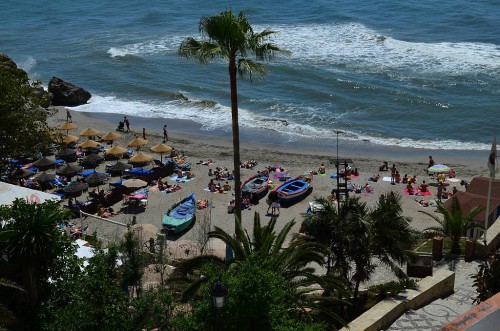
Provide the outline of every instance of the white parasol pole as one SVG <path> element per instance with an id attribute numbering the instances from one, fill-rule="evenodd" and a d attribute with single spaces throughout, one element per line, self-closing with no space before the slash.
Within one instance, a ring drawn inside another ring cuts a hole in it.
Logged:
<path id="1" fill-rule="evenodd" d="M 490 205 L 492 185 L 494 178 L 495 180 L 497 150 L 496 145 L 496 136 L 493 137 L 492 147 L 489 156 L 487 165 L 490 171 L 490 179 L 488 189 L 485 220 L 484 244 L 486 249 L 487 239 L 487 232 L 489 225 L 489 217 Z"/>

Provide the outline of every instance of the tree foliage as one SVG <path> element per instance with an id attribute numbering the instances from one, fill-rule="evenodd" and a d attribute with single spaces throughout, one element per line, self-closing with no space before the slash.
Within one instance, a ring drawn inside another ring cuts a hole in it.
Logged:
<path id="1" fill-rule="evenodd" d="M 255 251 L 238 264 L 238 268 L 226 269 L 220 276 L 220 280 L 227 286 L 228 290 L 220 318 L 226 330 L 280 330 L 284 331 L 313 330 L 326 330 L 326 324 L 314 322 L 313 318 L 299 309 L 290 309 L 289 298 L 295 291 L 284 277 L 271 269 L 263 268 L 261 259 Z M 177 328 L 182 331 L 195 330 L 216 330 L 216 312 L 209 293 L 217 278 L 216 275 L 208 275 L 211 281 L 204 283 L 201 291 L 202 295 L 200 300 L 192 305 L 192 312 L 186 316 L 183 321 L 177 321 Z"/>
<path id="2" fill-rule="evenodd" d="M 254 217 L 254 223 L 252 236 L 244 229 L 240 221 L 236 218 L 236 232 L 234 237 L 217 227 L 210 234 L 210 238 L 217 238 L 221 240 L 234 251 L 234 259 L 227 262 L 215 256 L 200 256 L 185 261 L 178 267 L 179 271 L 190 274 L 195 274 L 194 270 L 202 270 L 203 275 L 207 274 L 206 266 L 218 266 L 219 272 L 237 272 L 241 269 L 245 270 L 246 264 L 249 260 L 256 269 L 273 272 L 287 283 L 288 289 L 286 293 L 287 297 L 285 301 L 288 309 L 301 311 L 305 308 L 315 311 L 320 311 L 341 324 L 343 323 L 342 319 L 331 311 L 322 308 L 321 299 L 310 295 L 312 291 L 320 289 L 327 289 L 331 292 L 340 292 L 345 294 L 345 288 L 343 282 L 337 277 L 333 275 L 325 275 L 321 276 L 317 274 L 314 265 L 323 265 L 325 258 L 328 249 L 322 244 L 304 240 L 301 236 L 293 235 L 291 241 L 285 242 L 295 222 L 291 221 L 286 224 L 280 232 L 275 232 L 276 218 L 271 218 L 268 224 L 262 226 L 258 212 Z M 205 281 L 198 278 L 193 278 L 194 283 L 188 290 L 190 294 L 196 294 Z"/>
<path id="3" fill-rule="evenodd" d="M 75 251 L 63 232 L 59 231 L 59 225 L 67 223 L 71 216 L 69 212 L 62 209 L 54 201 L 47 201 L 41 204 L 30 204 L 23 199 L 16 199 L 11 206 L 0 206 L 0 223 L 4 224 L 0 228 L 0 251 L 4 252 L 7 263 L 14 267 L 13 281 L 19 280 L 26 292 L 21 295 L 22 301 L 29 307 L 31 311 L 35 313 L 42 299 L 46 296 L 50 277 L 53 277 L 67 267 L 67 261 L 65 257 Z"/>
<path id="4" fill-rule="evenodd" d="M 130 317 L 128 312 L 129 302 L 129 296 L 120 286 L 118 281 L 117 252 L 112 248 L 108 253 L 100 251 L 90 260 L 88 265 L 80 270 L 74 270 L 56 283 L 53 284 L 52 297 L 45 304 L 42 316 L 43 330 L 129 330 Z"/>
<path id="5" fill-rule="evenodd" d="M 474 286 L 477 292 L 477 296 L 474 301 L 474 302 L 478 304 L 490 298 L 499 292 L 500 292 L 500 256 L 497 254 L 489 257 L 485 264 L 481 265 L 477 274 L 472 276 L 474 280 Z"/>
<path id="6" fill-rule="evenodd" d="M 26 155 L 32 155 L 50 145 L 52 141 L 46 122 L 47 112 L 39 106 L 40 100 L 34 95 L 33 90 L 35 84 L 30 84 L 26 73 L 14 66 L 0 65 L 0 163 L 4 162 L 10 157 L 16 157 Z"/>
<path id="7" fill-rule="evenodd" d="M 353 302 L 356 303 L 360 284 L 370 280 L 376 266 L 376 258 L 383 264 L 391 269 L 400 278 L 407 277 L 398 265 L 409 261 L 414 256 L 410 249 L 417 239 L 417 232 L 410 228 L 410 219 L 403 216 L 399 196 L 392 199 L 386 199 L 382 201 L 374 208 L 370 208 L 357 197 L 350 197 L 338 206 L 323 198 L 317 199 L 321 207 L 315 214 L 304 214 L 303 230 L 310 236 L 310 240 L 318 241 L 330 248 L 330 254 L 327 261 L 327 273 L 332 273 L 340 276 L 349 286 L 353 293 Z"/>

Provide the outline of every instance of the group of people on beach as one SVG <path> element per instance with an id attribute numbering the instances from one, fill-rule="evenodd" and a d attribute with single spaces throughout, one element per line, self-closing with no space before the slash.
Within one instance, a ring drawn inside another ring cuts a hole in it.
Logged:
<path id="1" fill-rule="evenodd" d="M 123 120 L 124 121 L 119 123 L 117 130 L 122 131 L 126 128 L 126 132 L 130 132 L 130 122 L 127 116 L 124 116 Z M 167 125 L 165 124 L 163 127 L 163 143 L 164 143 L 169 140 L 168 135 Z M 147 139 L 146 130 L 146 128 L 142 128 L 142 137 L 145 141 Z M 71 116 L 67 110 L 67 121 L 71 121 Z"/>

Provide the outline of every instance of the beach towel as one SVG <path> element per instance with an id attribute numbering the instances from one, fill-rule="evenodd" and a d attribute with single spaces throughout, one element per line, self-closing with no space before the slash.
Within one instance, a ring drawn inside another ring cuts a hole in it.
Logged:
<path id="1" fill-rule="evenodd" d="M 385 182 L 391 182 L 391 177 L 385 177 L 385 176 L 381 179 Z"/>
<path id="2" fill-rule="evenodd" d="M 276 179 L 280 179 L 286 177 L 286 173 L 280 173 L 282 172 L 278 173 L 277 173 L 273 175 L 273 178 Z"/>
<path id="3" fill-rule="evenodd" d="M 462 180 L 455 178 L 448 178 L 447 180 L 450 182 L 459 182 Z"/>
<path id="4" fill-rule="evenodd" d="M 330 173 L 330 178 L 337 178 L 337 174 L 336 173 L 332 173 L 331 175 Z"/>
<path id="5" fill-rule="evenodd" d="M 176 175 L 169 177 L 170 180 L 180 183 L 183 183 L 188 182 L 194 178 L 195 177 L 191 178 L 188 179 L 187 176 L 179 177 Z"/>

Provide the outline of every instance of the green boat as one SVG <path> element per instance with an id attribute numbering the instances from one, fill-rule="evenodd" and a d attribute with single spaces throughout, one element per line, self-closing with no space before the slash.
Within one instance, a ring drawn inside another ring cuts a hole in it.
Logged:
<path id="1" fill-rule="evenodd" d="M 196 218 L 196 214 L 197 204 L 195 194 L 191 192 L 191 194 L 179 202 L 170 207 L 163 217 L 162 224 L 164 229 L 170 233 L 180 233 L 186 229 L 194 222 Z"/>

